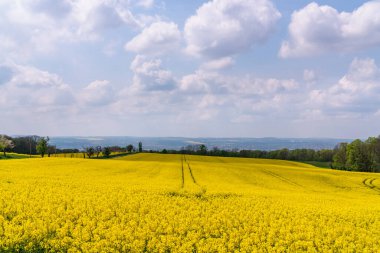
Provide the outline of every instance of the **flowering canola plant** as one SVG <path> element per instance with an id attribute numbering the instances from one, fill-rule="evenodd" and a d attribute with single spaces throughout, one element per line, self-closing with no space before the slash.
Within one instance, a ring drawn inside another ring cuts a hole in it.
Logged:
<path id="1" fill-rule="evenodd" d="M 305 252 L 380 252 L 380 176 L 375 174 L 338 171 L 319 169 L 309 165 L 294 162 L 273 160 L 151 154 L 137 154 L 110 160 L 50 158 L 43 158 L 0 161 L 0 251 L 93 252 Z"/>

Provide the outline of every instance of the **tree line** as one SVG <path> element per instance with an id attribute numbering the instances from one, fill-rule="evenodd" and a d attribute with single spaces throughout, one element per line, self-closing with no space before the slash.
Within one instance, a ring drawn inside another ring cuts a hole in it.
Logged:
<path id="1" fill-rule="evenodd" d="M 290 150 L 285 148 L 283 149 L 270 151 L 258 150 L 238 150 L 240 149 L 225 150 L 214 147 L 209 150 L 204 144 L 196 145 L 189 145 L 179 150 L 169 150 L 165 149 L 161 150 L 161 153 L 181 154 L 202 155 L 214 156 L 231 157 L 259 158 L 266 159 L 275 159 L 306 162 L 321 162 L 328 163 L 330 168 L 341 170 L 368 172 L 380 172 L 380 136 L 376 137 L 370 137 L 364 141 L 357 139 L 350 143 L 340 143 L 333 149 L 323 149 L 319 150 L 309 149 L 298 149 Z"/>
<path id="2" fill-rule="evenodd" d="M 278 150 L 267 151 L 263 150 L 242 150 L 236 149 L 226 150 L 215 147 L 209 150 L 205 145 L 201 144 L 202 145 L 191 145 L 184 147 L 180 150 L 170 150 L 164 149 L 160 152 L 163 153 L 179 154 L 200 155 L 230 157 L 259 158 L 268 159 L 290 160 L 295 161 L 310 161 L 327 162 L 331 162 L 334 155 L 334 150 L 324 149 L 320 150 L 306 149 L 298 149 L 290 150 L 286 148 Z"/>
<path id="3" fill-rule="evenodd" d="M 238 150 L 240 149 L 225 150 L 215 147 L 208 149 L 206 145 L 202 144 L 198 145 L 189 145 L 178 150 L 170 150 L 164 149 L 160 151 L 162 153 L 181 154 L 204 155 L 212 156 L 275 159 L 308 162 L 314 161 L 328 163 L 331 168 L 342 170 L 369 172 L 380 172 L 380 136 L 376 137 L 370 137 L 364 141 L 357 139 L 350 143 L 340 143 L 333 149 L 324 149 L 320 150 L 308 149 L 298 149 L 290 150 L 285 148 L 283 149 L 270 151 L 258 150 Z M 83 153 L 84 158 L 90 158 L 102 156 L 108 157 L 114 152 L 126 153 L 143 152 L 142 144 L 140 141 L 137 148 L 130 144 L 125 147 L 113 146 L 107 147 L 93 146 L 83 147 L 82 150 L 76 149 L 58 149 L 53 145 L 49 145 L 49 137 L 31 136 L 15 137 L 11 137 L 4 135 L 0 135 L 0 150 L 5 156 L 7 151 L 12 151 L 16 153 L 34 155 L 39 154 L 43 157 L 46 155 L 65 153 Z M 149 152 L 158 152 L 151 150 Z"/>
<path id="4" fill-rule="evenodd" d="M 379 172 L 380 156 L 380 136 L 378 137 L 371 137 L 364 141 L 357 139 L 350 143 L 342 143 L 337 146 L 334 150 L 335 153 L 333 159 L 332 164 L 333 168 L 344 170 L 356 171 L 369 172 Z"/>
<path id="5" fill-rule="evenodd" d="M 6 152 L 12 152 L 20 154 L 37 155 L 41 155 L 43 158 L 46 154 L 49 158 L 53 154 L 81 153 L 83 153 L 84 159 L 87 155 L 88 158 L 97 157 L 101 154 L 105 157 L 110 157 L 111 153 L 115 152 L 122 153 L 142 152 L 142 142 L 138 142 L 138 148 L 136 148 L 131 144 L 127 145 L 126 147 L 112 146 L 103 147 L 99 146 L 90 146 L 82 147 L 82 150 L 76 149 L 59 149 L 54 145 L 49 145 L 50 137 L 30 136 L 12 137 L 5 135 L 0 135 L 0 152 L 3 152 L 3 155 L 6 156 Z"/>

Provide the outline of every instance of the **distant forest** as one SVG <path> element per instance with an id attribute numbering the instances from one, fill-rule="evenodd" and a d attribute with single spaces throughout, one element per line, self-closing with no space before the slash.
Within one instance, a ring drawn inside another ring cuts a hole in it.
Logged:
<path id="1" fill-rule="evenodd" d="M 230 150 L 222 150 L 216 147 L 209 150 L 205 145 L 190 145 L 179 150 L 163 150 L 160 152 L 175 154 L 181 153 L 185 154 L 214 156 L 235 157 L 257 158 L 270 159 L 275 159 L 306 162 L 316 162 L 327 163 L 329 167 L 333 169 L 354 171 L 371 172 L 380 172 L 380 136 L 377 137 L 371 137 L 364 141 L 357 139 L 350 143 L 340 143 L 333 149 L 324 149 L 320 150 L 308 149 L 298 149 L 290 150 L 285 148 L 283 149 L 270 151 L 256 150 L 240 150 L 236 149 Z"/>
<path id="2" fill-rule="evenodd" d="M 283 149 L 270 151 L 256 150 L 241 150 L 237 149 L 225 150 L 214 147 L 210 149 L 205 144 L 195 145 L 189 145 L 178 150 L 170 150 L 164 149 L 160 151 L 144 150 L 141 142 L 138 143 L 138 149 L 131 144 L 129 144 L 124 147 L 115 146 L 109 147 L 85 147 L 81 150 L 77 149 L 60 149 L 48 144 L 49 138 L 36 136 L 11 137 L 4 135 L 0 135 L 0 152 L 11 152 L 34 155 L 38 154 L 45 155 L 64 153 L 81 153 L 90 158 L 95 154 L 102 152 L 108 157 L 111 152 L 155 152 L 175 154 L 184 154 L 214 156 L 274 159 L 307 162 L 311 163 L 315 162 L 323 164 L 327 167 L 334 169 L 343 170 L 369 172 L 380 172 L 380 136 L 376 137 L 370 137 L 364 141 L 357 139 L 350 143 L 340 143 L 333 149 L 323 149 L 319 150 L 309 149 L 298 149 L 290 150 L 285 148 Z"/>

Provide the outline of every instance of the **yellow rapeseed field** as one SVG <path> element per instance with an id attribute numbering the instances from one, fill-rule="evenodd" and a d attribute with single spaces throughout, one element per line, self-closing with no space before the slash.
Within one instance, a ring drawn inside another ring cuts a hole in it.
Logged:
<path id="1" fill-rule="evenodd" d="M 0 251 L 93 252 L 335 252 L 380 252 L 380 176 L 376 174 L 347 172 L 319 169 L 309 165 L 294 162 L 271 160 L 152 154 L 138 154 L 111 160 L 72 159 L 56 158 L 8 160 L 0 161 Z"/>

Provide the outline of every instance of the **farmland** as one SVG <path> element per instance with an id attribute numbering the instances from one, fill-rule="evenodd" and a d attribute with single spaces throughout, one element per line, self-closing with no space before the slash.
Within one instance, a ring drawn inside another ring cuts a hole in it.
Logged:
<path id="1" fill-rule="evenodd" d="M 234 251 L 249 252 L 282 252 L 286 251 L 333 252 L 339 251 L 352 252 L 380 252 L 380 178 L 379 174 L 337 171 L 317 168 L 311 165 L 293 162 L 276 160 L 149 154 L 137 154 L 108 160 L 49 158 L 21 159 L 0 161 L 0 251 L 18 251 L 121 252 L 192 252 L 230 252 Z"/>

